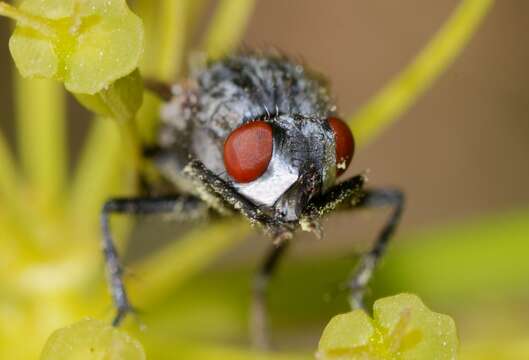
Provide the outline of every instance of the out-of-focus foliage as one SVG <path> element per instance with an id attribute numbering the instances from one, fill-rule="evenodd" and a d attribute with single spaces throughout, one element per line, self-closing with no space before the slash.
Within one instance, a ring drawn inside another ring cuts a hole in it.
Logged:
<path id="1" fill-rule="evenodd" d="M 38 80 L 15 79 L 19 162 L 15 160 L 1 133 L 0 138 L 0 315 L 0 359 L 35 359 L 52 331 L 87 317 L 110 319 L 110 298 L 105 286 L 99 244 L 98 216 L 103 201 L 111 195 L 128 195 L 136 193 L 136 175 L 142 164 L 139 159 L 140 141 L 152 141 L 156 129 L 159 101 L 143 90 L 137 67 L 143 76 L 163 81 L 173 81 L 180 76 L 190 36 L 203 10 L 203 0 L 138 0 L 133 3 L 139 18 L 130 11 L 123 0 L 28 0 L 17 8 L 1 3 L 0 13 L 16 20 L 16 29 L 10 45 L 15 62 L 23 76 L 47 78 Z M 82 349 L 130 349 L 138 359 L 143 355 L 136 342 L 122 332 L 126 330 L 139 339 L 149 357 L 155 359 L 312 359 L 313 351 L 297 354 L 287 352 L 264 354 L 251 351 L 239 345 L 219 345 L 220 340 L 234 344 L 245 338 L 246 324 L 248 269 L 197 276 L 218 255 L 243 239 L 250 229 L 238 219 L 210 224 L 191 231 L 176 242 L 130 266 L 139 276 L 131 281 L 133 302 L 146 312 L 140 318 L 148 327 L 142 332 L 132 318 L 119 332 L 95 320 L 77 323 L 53 334 L 42 355 L 44 359 L 73 358 L 70 340 L 78 340 Z M 464 0 L 433 41 L 403 73 L 354 117 L 353 127 L 359 126 L 358 141 L 364 143 L 388 124 L 417 98 L 465 45 L 491 4 L 490 0 Z M 424 293 L 427 304 L 433 304 L 447 292 L 464 296 L 468 284 L 460 274 L 467 271 L 478 278 L 491 263 L 491 258 L 480 252 L 470 268 L 462 257 L 449 258 L 462 238 L 472 244 L 472 236 L 457 230 L 421 236 L 433 238 L 431 245 L 413 241 L 396 248 L 375 286 L 375 295 L 405 291 Z M 352 265 L 320 258 L 300 264 L 294 264 L 284 279 L 292 279 L 288 284 L 279 282 L 271 300 L 274 323 L 288 329 L 300 324 L 322 327 L 333 314 L 345 311 L 344 302 L 326 305 L 313 293 L 322 294 L 327 290 L 324 285 L 345 276 Z M 202 50 L 217 58 L 237 45 L 254 4 L 251 0 L 222 0 L 203 41 Z M 67 171 L 64 93 L 52 79 L 61 81 L 87 108 L 100 115 L 118 120 L 114 122 L 96 117 L 72 177 Z M 522 224 L 492 220 L 475 227 L 487 229 L 479 238 L 495 252 L 493 237 L 509 233 L 504 242 L 515 239 L 516 266 L 527 267 L 520 259 L 524 248 L 518 236 L 527 236 L 528 228 Z M 432 281 L 428 276 L 443 268 L 417 259 L 427 259 L 431 250 L 440 254 L 440 261 L 448 261 L 444 280 Z M 488 290 L 499 289 L 514 272 L 505 269 L 487 282 Z M 126 223 L 116 227 L 121 247 L 126 243 Z M 467 351 L 463 343 L 463 355 L 470 356 L 485 353 L 478 345 Z M 300 280 L 309 277 L 317 288 L 307 289 Z M 152 56 L 140 59 L 144 46 Z M 511 288 L 518 288 L 519 276 L 514 276 Z M 419 275 L 416 279 L 410 275 L 414 267 Z M 314 274 L 315 264 L 320 264 L 318 273 Z M 519 345 L 516 354 L 526 349 Z M 446 247 L 436 240 L 446 240 Z"/>
<path id="2" fill-rule="evenodd" d="M 527 338 L 518 340 L 514 339 L 510 341 L 498 341 L 492 340 L 479 342 L 468 346 L 464 348 L 460 355 L 461 360 L 469 360 L 473 359 L 484 360 L 510 360 L 525 359 L 529 357 L 529 341 Z"/>

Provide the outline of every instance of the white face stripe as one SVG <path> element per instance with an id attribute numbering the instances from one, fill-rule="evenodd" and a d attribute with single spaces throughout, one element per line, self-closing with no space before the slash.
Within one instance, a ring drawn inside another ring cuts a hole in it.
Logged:
<path id="1" fill-rule="evenodd" d="M 274 138 L 273 154 L 268 167 L 264 174 L 254 181 L 247 183 L 238 183 L 234 182 L 233 185 L 237 190 L 241 194 L 256 204 L 272 207 L 276 202 L 297 180 L 299 176 L 299 169 L 294 168 L 281 158 L 278 152 L 277 140 Z"/>

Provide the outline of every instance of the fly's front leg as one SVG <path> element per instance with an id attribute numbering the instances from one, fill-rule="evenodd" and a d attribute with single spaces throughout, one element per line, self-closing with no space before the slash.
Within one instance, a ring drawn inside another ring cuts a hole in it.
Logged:
<path id="1" fill-rule="evenodd" d="M 389 219 L 382 229 L 378 236 L 372 249 L 362 256 L 353 274 L 349 283 L 350 292 L 350 303 L 353 308 L 363 307 L 363 303 L 365 291 L 367 285 L 377 264 L 384 253 L 388 243 L 392 236 L 400 220 L 404 204 L 404 195 L 400 190 L 394 189 L 377 189 L 363 190 L 364 178 L 361 174 L 341 183 L 336 185 L 320 197 L 316 199 L 308 206 L 304 216 L 304 221 L 309 222 L 325 215 L 335 210 L 342 209 L 352 209 L 382 207 L 392 207 L 393 209 Z"/>
<path id="2" fill-rule="evenodd" d="M 205 167 L 203 163 L 197 160 L 193 160 L 185 167 L 184 172 L 190 176 L 198 185 L 198 190 L 201 194 L 201 198 L 211 206 L 216 209 L 222 214 L 230 211 L 226 205 L 238 211 L 252 223 L 261 225 L 274 237 L 277 242 L 288 237 L 287 231 L 276 221 L 266 214 L 257 206 L 240 194 L 231 186 L 222 179 Z"/>
<path id="3" fill-rule="evenodd" d="M 101 215 L 101 227 L 103 236 L 102 241 L 103 252 L 108 275 L 108 280 L 113 300 L 117 313 L 112 323 L 115 326 L 119 325 L 127 314 L 134 310 L 130 303 L 122 277 L 123 273 L 117 250 L 113 241 L 110 226 L 110 214 L 152 214 L 171 213 L 176 215 L 181 220 L 189 220 L 201 217 L 206 215 L 207 208 L 198 198 L 187 196 L 176 196 L 174 197 L 141 198 L 117 198 L 109 200 L 104 204 Z"/>
<path id="4" fill-rule="evenodd" d="M 281 224 L 266 214 L 257 206 L 240 194 L 231 186 L 207 169 L 200 161 L 193 160 L 186 167 L 185 172 L 194 179 L 204 191 L 203 200 L 208 202 L 215 207 L 222 203 L 227 204 L 237 210 L 251 222 L 261 225 L 273 239 L 272 247 L 254 278 L 252 304 L 250 318 L 250 327 L 252 342 L 258 348 L 265 349 L 269 347 L 267 325 L 266 298 L 268 285 L 280 259 L 287 248 L 293 229 L 284 224 Z"/>
<path id="5" fill-rule="evenodd" d="M 394 233 L 396 228 L 400 221 L 404 205 L 404 195 L 400 190 L 394 189 L 374 189 L 366 191 L 362 199 L 357 205 L 358 208 L 392 207 L 392 211 L 388 220 L 385 224 L 378 236 L 372 249 L 368 252 L 363 254 L 354 272 L 349 284 L 351 292 L 350 295 L 350 304 L 353 309 L 364 307 L 364 298 L 366 287 L 372 276 L 374 270 L 380 259 L 384 254 L 390 239 Z"/>

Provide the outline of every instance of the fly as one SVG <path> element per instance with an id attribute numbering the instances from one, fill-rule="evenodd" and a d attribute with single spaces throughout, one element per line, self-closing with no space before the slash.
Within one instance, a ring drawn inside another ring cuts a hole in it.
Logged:
<path id="1" fill-rule="evenodd" d="M 340 181 L 336 181 L 347 169 L 354 155 L 354 138 L 347 124 L 340 119 L 325 82 L 307 68 L 284 57 L 248 53 L 233 55 L 211 63 L 182 82 L 171 87 L 170 92 L 156 91 L 167 100 L 161 112 L 161 126 L 155 151 L 148 151 L 146 155 L 166 181 L 171 184 L 171 191 L 165 196 L 109 199 L 104 205 L 101 216 L 104 253 L 113 300 L 117 311 L 113 324 L 117 326 L 132 309 L 122 278 L 122 270 L 109 226 L 109 218 L 112 213 L 145 214 L 174 213 L 184 220 L 241 215 L 262 229 L 272 240 L 271 247 L 254 279 L 251 332 L 254 344 L 266 347 L 266 294 L 269 280 L 296 231 L 310 231 L 321 237 L 319 220 L 333 211 L 390 206 L 393 210 L 371 250 L 363 254 L 349 282 L 349 299 L 353 308 L 362 306 L 366 286 L 400 219 L 404 201 L 403 193 L 396 189 L 365 189 L 365 176 L 359 175 Z"/>

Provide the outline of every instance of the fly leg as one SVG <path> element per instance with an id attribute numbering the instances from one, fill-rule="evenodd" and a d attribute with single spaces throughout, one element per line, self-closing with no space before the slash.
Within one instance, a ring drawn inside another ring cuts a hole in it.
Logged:
<path id="1" fill-rule="evenodd" d="M 391 215 L 379 234 L 372 249 L 366 253 L 362 255 L 360 260 L 348 284 L 350 291 L 350 303 L 352 308 L 356 308 L 363 307 L 363 303 L 366 287 L 378 262 L 385 252 L 387 246 L 400 220 L 404 204 L 404 195 L 400 190 L 394 189 L 375 189 L 365 190 L 362 188 L 364 181 L 364 177 L 360 175 L 354 177 L 334 186 L 319 198 L 314 199 L 312 203 L 310 203 L 304 216 L 306 221 L 311 221 L 327 214 L 336 209 L 351 209 L 387 207 L 393 207 Z"/>
<path id="2" fill-rule="evenodd" d="M 184 172 L 189 176 L 197 183 L 198 187 L 197 191 L 200 193 L 202 200 L 206 202 L 222 214 L 227 214 L 233 209 L 237 210 L 253 224 L 260 224 L 274 239 L 278 243 L 288 238 L 291 233 L 280 223 L 265 213 L 257 206 L 240 194 L 231 186 L 222 179 L 205 167 L 203 163 L 197 160 L 193 160 L 184 168 Z"/>
<path id="3" fill-rule="evenodd" d="M 286 251 L 289 244 L 287 239 L 276 244 L 272 244 L 272 247 L 266 255 L 263 262 L 258 270 L 255 274 L 253 280 L 252 304 L 250 318 L 250 328 L 252 344 L 257 348 L 262 349 L 269 349 L 268 326 L 267 295 L 269 283 L 277 268 L 280 259 Z"/>
<path id="4" fill-rule="evenodd" d="M 209 202 L 211 206 L 218 207 L 221 202 L 237 210 L 251 222 L 261 225 L 274 240 L 271 248 L 260 268 L 255 275 L 253 282 L 253 298 L 250 319 L 250 327 L 252 342 L 256 347 L 263 349 L 268 348 L 266 300 L 268 285 L 280 259 L 286 250 L 293 231 L 293 226 L 280 223 L 266 214 L 257 206 L 241 195 L 237 191 L 224 181 L 207 169 L 201 162 L 194 160 L 189 163 L 184 171 L 196 181 L 205 194 L 202 199 Z"/>
<path id="5" fill-rule="evenodd" d="M 400 221 L 404 205 L 404 195 L 400 190 L 394 189 L 375 189 L 373 190 L 368 190 L 362 200 L 357 206 L 360 208 L 387 207 L 392 207 L 392 211 L 387 221 L 380 232 L 371 250 L 363 254 L 350 280 L 349 285 L 351 291 L 349 300 L 350 304 L 353 309 L 364 307 L 364 298 L 366 287 L 372 276 L 373 271 L 384 254 L 388 244 L 394 233 Z"/>
<path id="6" fill-rule="evenodd" d="M 102 241 L 102 248 L 108 276 L 108 282 L 117 313 L 112 322 L 113 326 L 118 326 L 129 312 L 133 312 L 122 277 L 124 272 L 119 259 L 118 253 L 113 241 L 110 226 L 110 215 L 115 214 L 153 214 L 170 213 L 182 220 L 192 220 L 206 215 L 207 207 L 198 198 L 189 196 L 169 196 L 150 198 L 146 197 L 130 198 L 116 198 L 108 200 L 104 205 L 101 214 L 101 227 L 103 236 Z"/>

